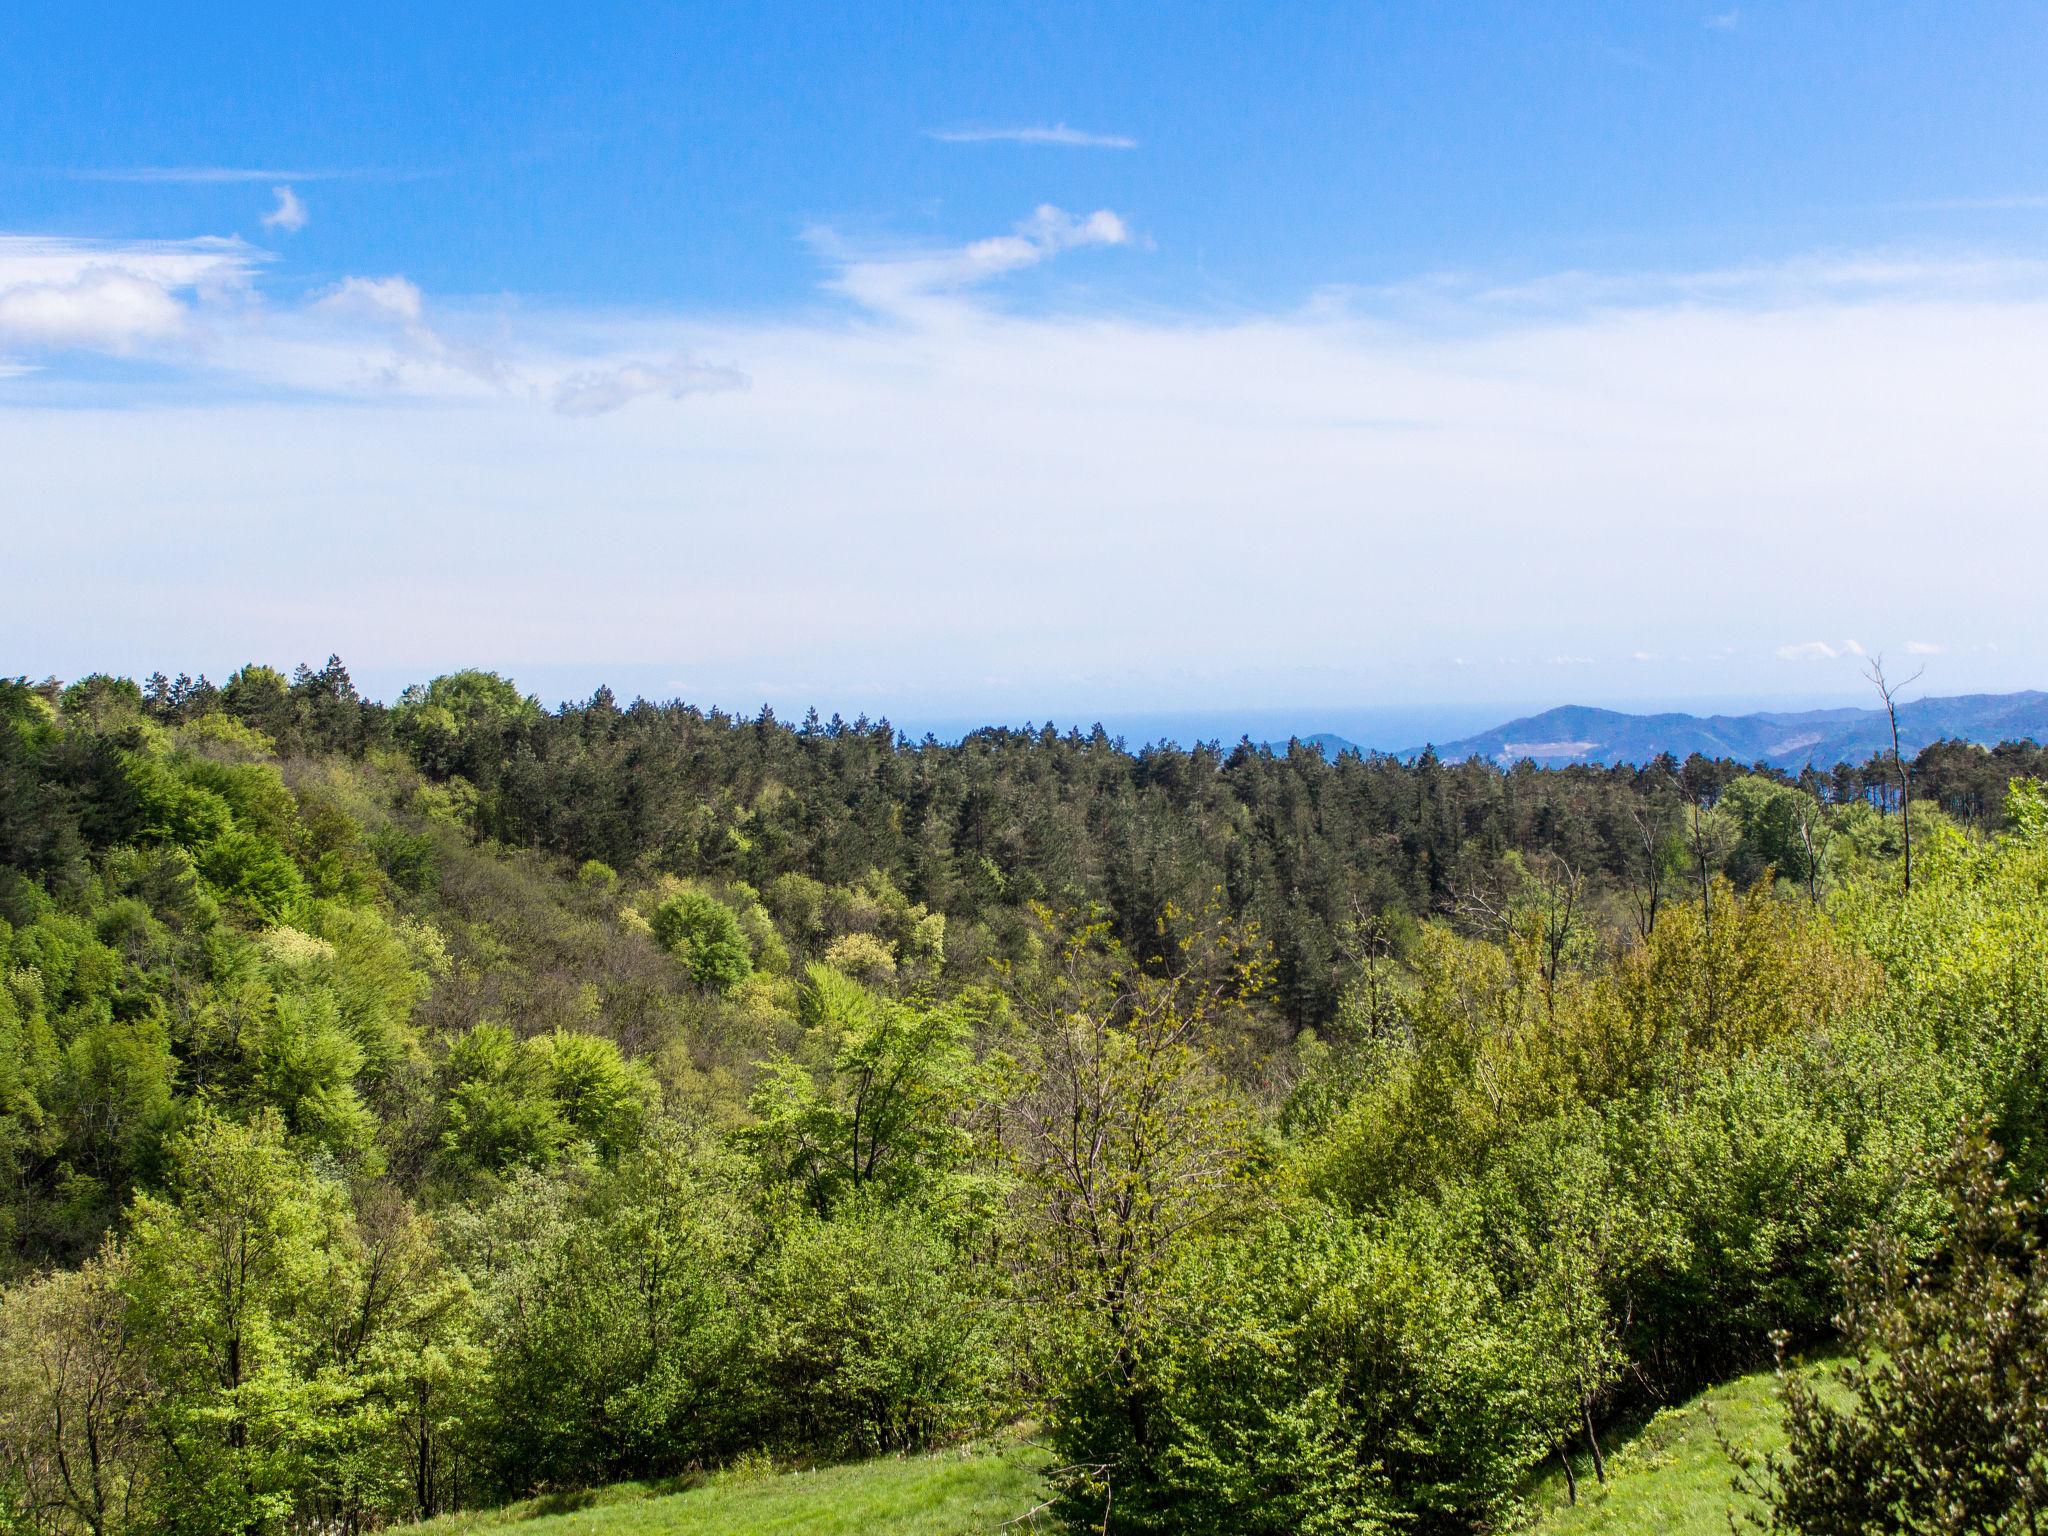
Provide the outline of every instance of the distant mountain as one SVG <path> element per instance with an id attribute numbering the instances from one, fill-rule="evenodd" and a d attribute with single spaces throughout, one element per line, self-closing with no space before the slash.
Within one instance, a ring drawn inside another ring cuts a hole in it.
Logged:
<path id="1" fill-rule="evenodd" d="M 1302 745 L 1320 750 L 1325 757 L 1333 760 L 1346 752 L 1357 752 L 1361 750 L 1357 744 L 1339 735 L 1325 732 L 1293 738 Z M 1263 750 L 1278 756 L 1285 756 L 1293 743 L 1284 740 L 1261 743 Z"/>
<path id="2" fill-rule="evenodd" d="M 1703 717 L 1680 713 L 1638 715 L 1582 706 L 1566 706 L 1512 721 L 1477 735 L 1435 746 L 1436 755 L 1449 762 L 1481 757 L 1506 766 L 1526 758 L 1545 766 L 1647 762 L 1666 752 L 1682 760 L 1693 753 L 1796 770 L 1810 763 L 1826 769 L 1842 761 L 1859 763 L 1891 745 L 1888 722 L 1882 709 L 1843 708 Z M 1989 744 L 2018 739 L 2048 740 L 2048 692 L 2028 692 L 1919 699 L 1899 706 L 1901 742 L 1910 753 L 1944 738 Z"/>

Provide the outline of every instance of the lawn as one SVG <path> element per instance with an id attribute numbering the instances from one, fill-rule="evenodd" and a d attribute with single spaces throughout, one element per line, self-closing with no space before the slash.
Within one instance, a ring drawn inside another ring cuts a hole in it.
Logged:
<path id="1" fill-rule="evenodd" d="M 1052 1532 L 1049 1519 L 1028 1516 L 1042 1498 L 1047 1452 L 1030 1441 L 1012 1438 L 915 1457 L 891 1458 L 806 1471 L 722 1472 L 684 1490 L 630 1483 L 578 1494 L 555 1495 L 496 1510 L 449 1516 L 408 1528 L 405 1536 L 778 1536 L 967 1536 L 999 1530 Z M 1579 1499 L 1570 1504 L 1564 1477 L 1552 1464 L 1528 1488 L 1532 1536 L 1726 1536 L 1735 1495 L 1726 1443 L 1761 1452 L 1782 1447 L 1774 1372 L 1762 1371 L 1732 1380 L 1653 1415 L 1631 1431 L 1612 1435 L 1606 1485 L 1596 1482 L 1589 1457 L 1578 1458 Z"/>
<path id="2" fill-rule="evenodd" d="M 555 1496 L 491 1511 L 449 1516 L 407 1528 L 407 1536 L 461 1536 L 489 1532 L 515 1536 L 773 1536 L 780 1532 L 810 1536 L 969 1536 L 1007 1525 L 1012 1532 L 1051 1531 L 1050 1521 L 1022 1519 L 1044 1496 L 1039 1476 L 1047 1454 L 1029 1442 L 1005 1441 L 914 1457 L 890 1458 L 808 1471 L 777 1473 L 723 1473 L 677 1493 L 638 1484 L 623 1484 L 585 1494 Z"/>
<path id="3" fill-rule="evenodd" d="M 1608 1483 L 1596 1483 L 1589 1456 L 1574 1460 L 1579 1482 L 1578 1505 L 1569 1504 L 1565 1478 L 1552 1463 L 1530 1491 L 1539 1536 L 1728 1536 L 1730 1511 L 1738 1502 L 1731 1482 L 1734 1470 L 1724 1443 L 1760 1453 L 1784 1447 L 1774 1372 L 1764 1370 L 1723 1383 L 1683 1403 L 1660 1410 L 1637 1429 L 1608 1446 Z"/>

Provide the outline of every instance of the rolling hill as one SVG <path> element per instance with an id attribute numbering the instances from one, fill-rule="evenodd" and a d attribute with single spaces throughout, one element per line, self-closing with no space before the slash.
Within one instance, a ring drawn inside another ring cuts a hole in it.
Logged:
<path id="1" fill-rule="evenodd" d="M 1666 752 L 1682 760 L 1693 753 L 1797 769 L 1810 764 L 1827 769 L 1842 761 L 1861 762 L 1890 746 L 1889 727 L 1883 710 L 1852 708 L 1705 716 L 1676 713 L 1641 715 L 1583 706 L 1565 706 L 1511 721 L 1477 735 L 1434 746 L 1438 757 L 1450 762 L 1480 757 L 1505 765 L 1529 758 L 1540 765 L 1647 762 Z M 1919 699 L 1900 706 L 1901 741 L 1910 753 L 1938 740 L 1959 739 L 1990 745 L 2012 739 L 2048 740 L 2048 692 L 2029 692 Z"/>

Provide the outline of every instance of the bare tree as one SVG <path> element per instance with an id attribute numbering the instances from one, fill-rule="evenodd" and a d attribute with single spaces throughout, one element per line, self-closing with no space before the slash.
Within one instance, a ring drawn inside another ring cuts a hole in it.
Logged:
<path id="1" fill-rule="evenodd" d="M 1052 973 L 1019 1003 L 1036 1039 L 1011 1125 L 1024 1214 L 1035 1243 L 1031 1278 L 1046 1300 L 1081 1309 L 1099 1324 L 1134 1446 L 1149 1445 L 1152 1385 L 1146 1373 L 1147 1343 L 1156 1326 L 1170 1257 L 1189 1239 L 1230 1219 L 1253 1199 L 1253 1123 L 1246 1106 L 1214 1070 L 1210 1046 L 1242 1025 L 1245 1002 L 1263 983 L 1270 966 L 1257 933 L 1208 911 L 1193 920 L 1169 908 L 1166 927 L 1182 926 L 1171 966 L 1136 963 L 1097 924 L 1052 937 L 1058 946 Z"/>
<path id="2" fill-rule="evenodd" d="M 145 1491 L 151 1462 L 146 1409 L 152 1393 L 119 1286 L 121 1259 L 116 1256 L 96 1258 L 79 1271 L 60 1271 L 21 1283 L 0 1301 L 0 1467 L 30 1523 L 24 1529 L 106 1536 L 130 1528 Z"/>
<path id="3" fill-rule="evenodd" d="M 1630 883 L 1639 936 L 1646 942 L 1654 932 L 1661 903 L 1664 870 L 1657 843 L 1656 817 L 1641 804 L 1632 802 L 1629 808 L 1643 856 L 1644 868 L 1644 885 L 1639 889 Z"/>
<path id="4" fill-rule="evenodd" d="M 1545 850 L 1534 860 L 1536 893 L 1540 902 L 1539 937 L 1547 998 L 1554 993 L 1563 964 L 1585 927 L 1580 917 L 1585 884 L 1575 867 L 1555 851 Z"/>
<path id="5" fill-rule="evenodd" d="M 1802 793 L 1796 804 L 1795 811 L 1805 859 L 1806 881 L 1811 904 L 1818 906 L 1822 850 L 1823 844 L 1816 835 L 1824 830 L 1824 811 L 1817 797 Z"/>
<path id="6" fill-rule="evenodd" d="M 1910 894 L 1912 878 L 1912 856 L 1910 810 L 1910 775 L 1902 754 L 1898 718 L 1897 694 L 1919 680 L 1925 669 L 1916 670 L 1913 675 L 1897 683 L 1888 681 L 1881 654 L 1869 659 L 1864 674 L 1877 690 L 1887 714 L 1891 737 L 1893 766 L 1898 779 L 1901 799 L 1900 810 L 1903 841 L 1903 881 L 1905 894 Z"/>
<path id="7" fill-rule="evenodd" d="M 1693 858 L 1701 905 L 1704 936 L 1710 948 L 1712 939 L 1712 918 L 1711 887 L 1716 851 L 1707 808 L 1695 797 L 1689 800 L 1688 842 Z"/>

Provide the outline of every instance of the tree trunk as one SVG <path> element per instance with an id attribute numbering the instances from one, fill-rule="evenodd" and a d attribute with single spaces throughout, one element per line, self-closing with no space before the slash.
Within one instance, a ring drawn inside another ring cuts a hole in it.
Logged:
<path id="1" fill-rule="evenodd" d="M 1563 1470 L 1567 1486 L 1569 1503 L 1574 1507 L 1578 1501 L 1578 1490 L 1575 1472 L 1565 1445 L 1561 1442 L 1553 1442 L 1553 1448 Z"/>

